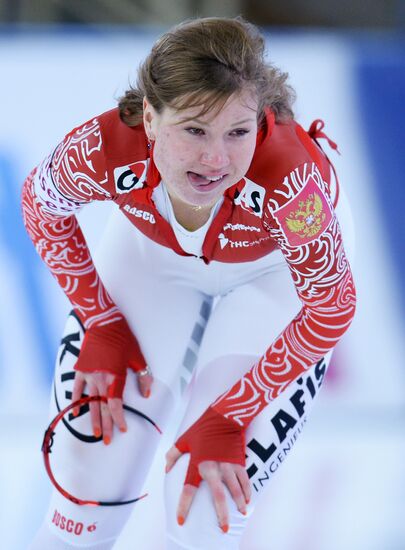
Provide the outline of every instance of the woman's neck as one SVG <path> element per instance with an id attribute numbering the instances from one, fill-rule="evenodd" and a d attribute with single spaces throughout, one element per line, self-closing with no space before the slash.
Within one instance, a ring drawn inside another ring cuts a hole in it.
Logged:
<path id="1" fill-rule="evenodd" d="M 171 202 L 176 220 L 181 225 L 188 231 L 195 231 L 202 227 L 208 220 L 214 205 L 199 207 L 188 204 L 172 196 L 168 192 L 169 199 Z"/>

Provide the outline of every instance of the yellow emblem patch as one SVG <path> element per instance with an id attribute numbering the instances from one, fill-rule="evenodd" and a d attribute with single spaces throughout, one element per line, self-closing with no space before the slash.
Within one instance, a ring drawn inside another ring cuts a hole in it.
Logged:
<path id="1" fill-rule="evenodd" d="M 323 203 L 321 197 L 316 193 L 312 193 L 307 196 L 305 201 L 299 201 L 298 206 L 299 208 L 289 213 L 285 220 L 289 230 L 303 239 L 314 236 L 321 231 L 323 222 L 325 221 L 326 215 L 323 209 Z"/>

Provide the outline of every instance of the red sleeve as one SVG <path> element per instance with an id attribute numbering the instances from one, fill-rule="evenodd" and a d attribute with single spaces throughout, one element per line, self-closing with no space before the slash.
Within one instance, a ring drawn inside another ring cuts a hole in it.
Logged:
<path id="1" fill-rule="evenodd" d="M 97 119 L 93 119 L 69 133 L 56 149 L 25 181 L 22 193 L 22 208 L 25 227 L 38 252 L 55 277 L 86 327 L 94 325 L 103 325 L 123 318 L 105 289 L 96 271 L 87 245 L 75 215 L 83 205 L 94 200 L 106 200 L 112 198 L 107 186 L 108 182 L 103 151 L 102 137 Z"/>
<path id="2" fill-rule="evenodd" d="M 270 346 L 255 366 L 212 405 L 218 413 L 246 427 L 252 420 L 269 402 L 273 400 L 295 379 L 332 349 L 347 329 L 354 317 L 356 297 L 352 273 L 344 250 L 339 224 L 326 188 L 318 169 L 314 163 L 305 163 L 289 174 L 268 200 L 264 216 L 264 224 L 282 251 L 287 262 L 299 297 L 302 303 L 302 309 Z"/>

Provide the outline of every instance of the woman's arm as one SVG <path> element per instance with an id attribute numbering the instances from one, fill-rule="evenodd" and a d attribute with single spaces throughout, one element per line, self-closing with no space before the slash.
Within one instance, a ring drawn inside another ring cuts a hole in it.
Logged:
<path id="1" fill-rule="evenodd" d="M 25 226 L 38 252 L 70 301 L 86 330 L 82 347 L 75 368 L 76 373 L 72 399 L 77 400 L 87 386 L 90 395 L 108 395 L 108 410 L 104 404 L 92 403 L 90 409 L 94 433 L 99 435 L 103 432 L 105 443 L 111 441 L 113 421 L 123 432 L 126 428 L 122 406 L 122 395 L 128 366 L 137 372 L 147 366 L 137 341 L 123 316 L 109 295 L 97 273 L 86 242 L 75 215 L 82 206 L 95 200 L 108 200 L 113 198 L 108 189 L 108 181 L 103 151 L 102 137 L 97 119 L 93 119 L 72 131 L 55 150 L 24 182 L 22 197 L 22 207 Z M 145 397 L 149 396 L 152 377 L 148 375 L 138 378 L 139 389 Z"/>
<path id="2" fill-rule="evenodd" d="M 291 172 L 280 187 L 274 192 L 267 205 L 264 223 L 282 251 L 290 269 L 297 292 L 302 304 L 302 309 L 270 346 L 255 366 L 236 384 L 219 398 L 212 406 L 215 411 L 245 428 L 261 410 L 284 390 L 286 386 L 333 348 L 349 326 L 354 316 L 356 299 L 354 283 L 349 264 L 345 253 L 338 221 L 321 175 L 314 163 L 306 163 Z"/>

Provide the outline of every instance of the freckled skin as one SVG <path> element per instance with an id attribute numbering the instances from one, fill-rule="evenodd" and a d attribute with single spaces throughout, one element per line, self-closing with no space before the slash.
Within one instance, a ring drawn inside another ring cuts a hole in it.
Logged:
<path id="1" fill-rule="evenodd" d="M 230 97 L 222 109 L 217 114 L 208 113 L 197 120 L 182 121 L 198 115 L 200 108 L 194 108 L 178 111 L 166 106 L 159 115 L 148 102 L 144 99 L 144 124 L 149 138 L 154 141 L 154 161 L 168 190 L 173 206 L 185 212 L 194 210 L 197 205 L 209 213 L 211 208 L 229 187 L 233 185 L 245 175 L 250 165 L 255 150 L 257 129 L 257 103 L 250 92 L 246 91 L 239 95 Z M 192 187 L 189 180 L 188 171 L 205 176 L 226 175 L 223 182 L 213 190 L 204 192 Z"/>

